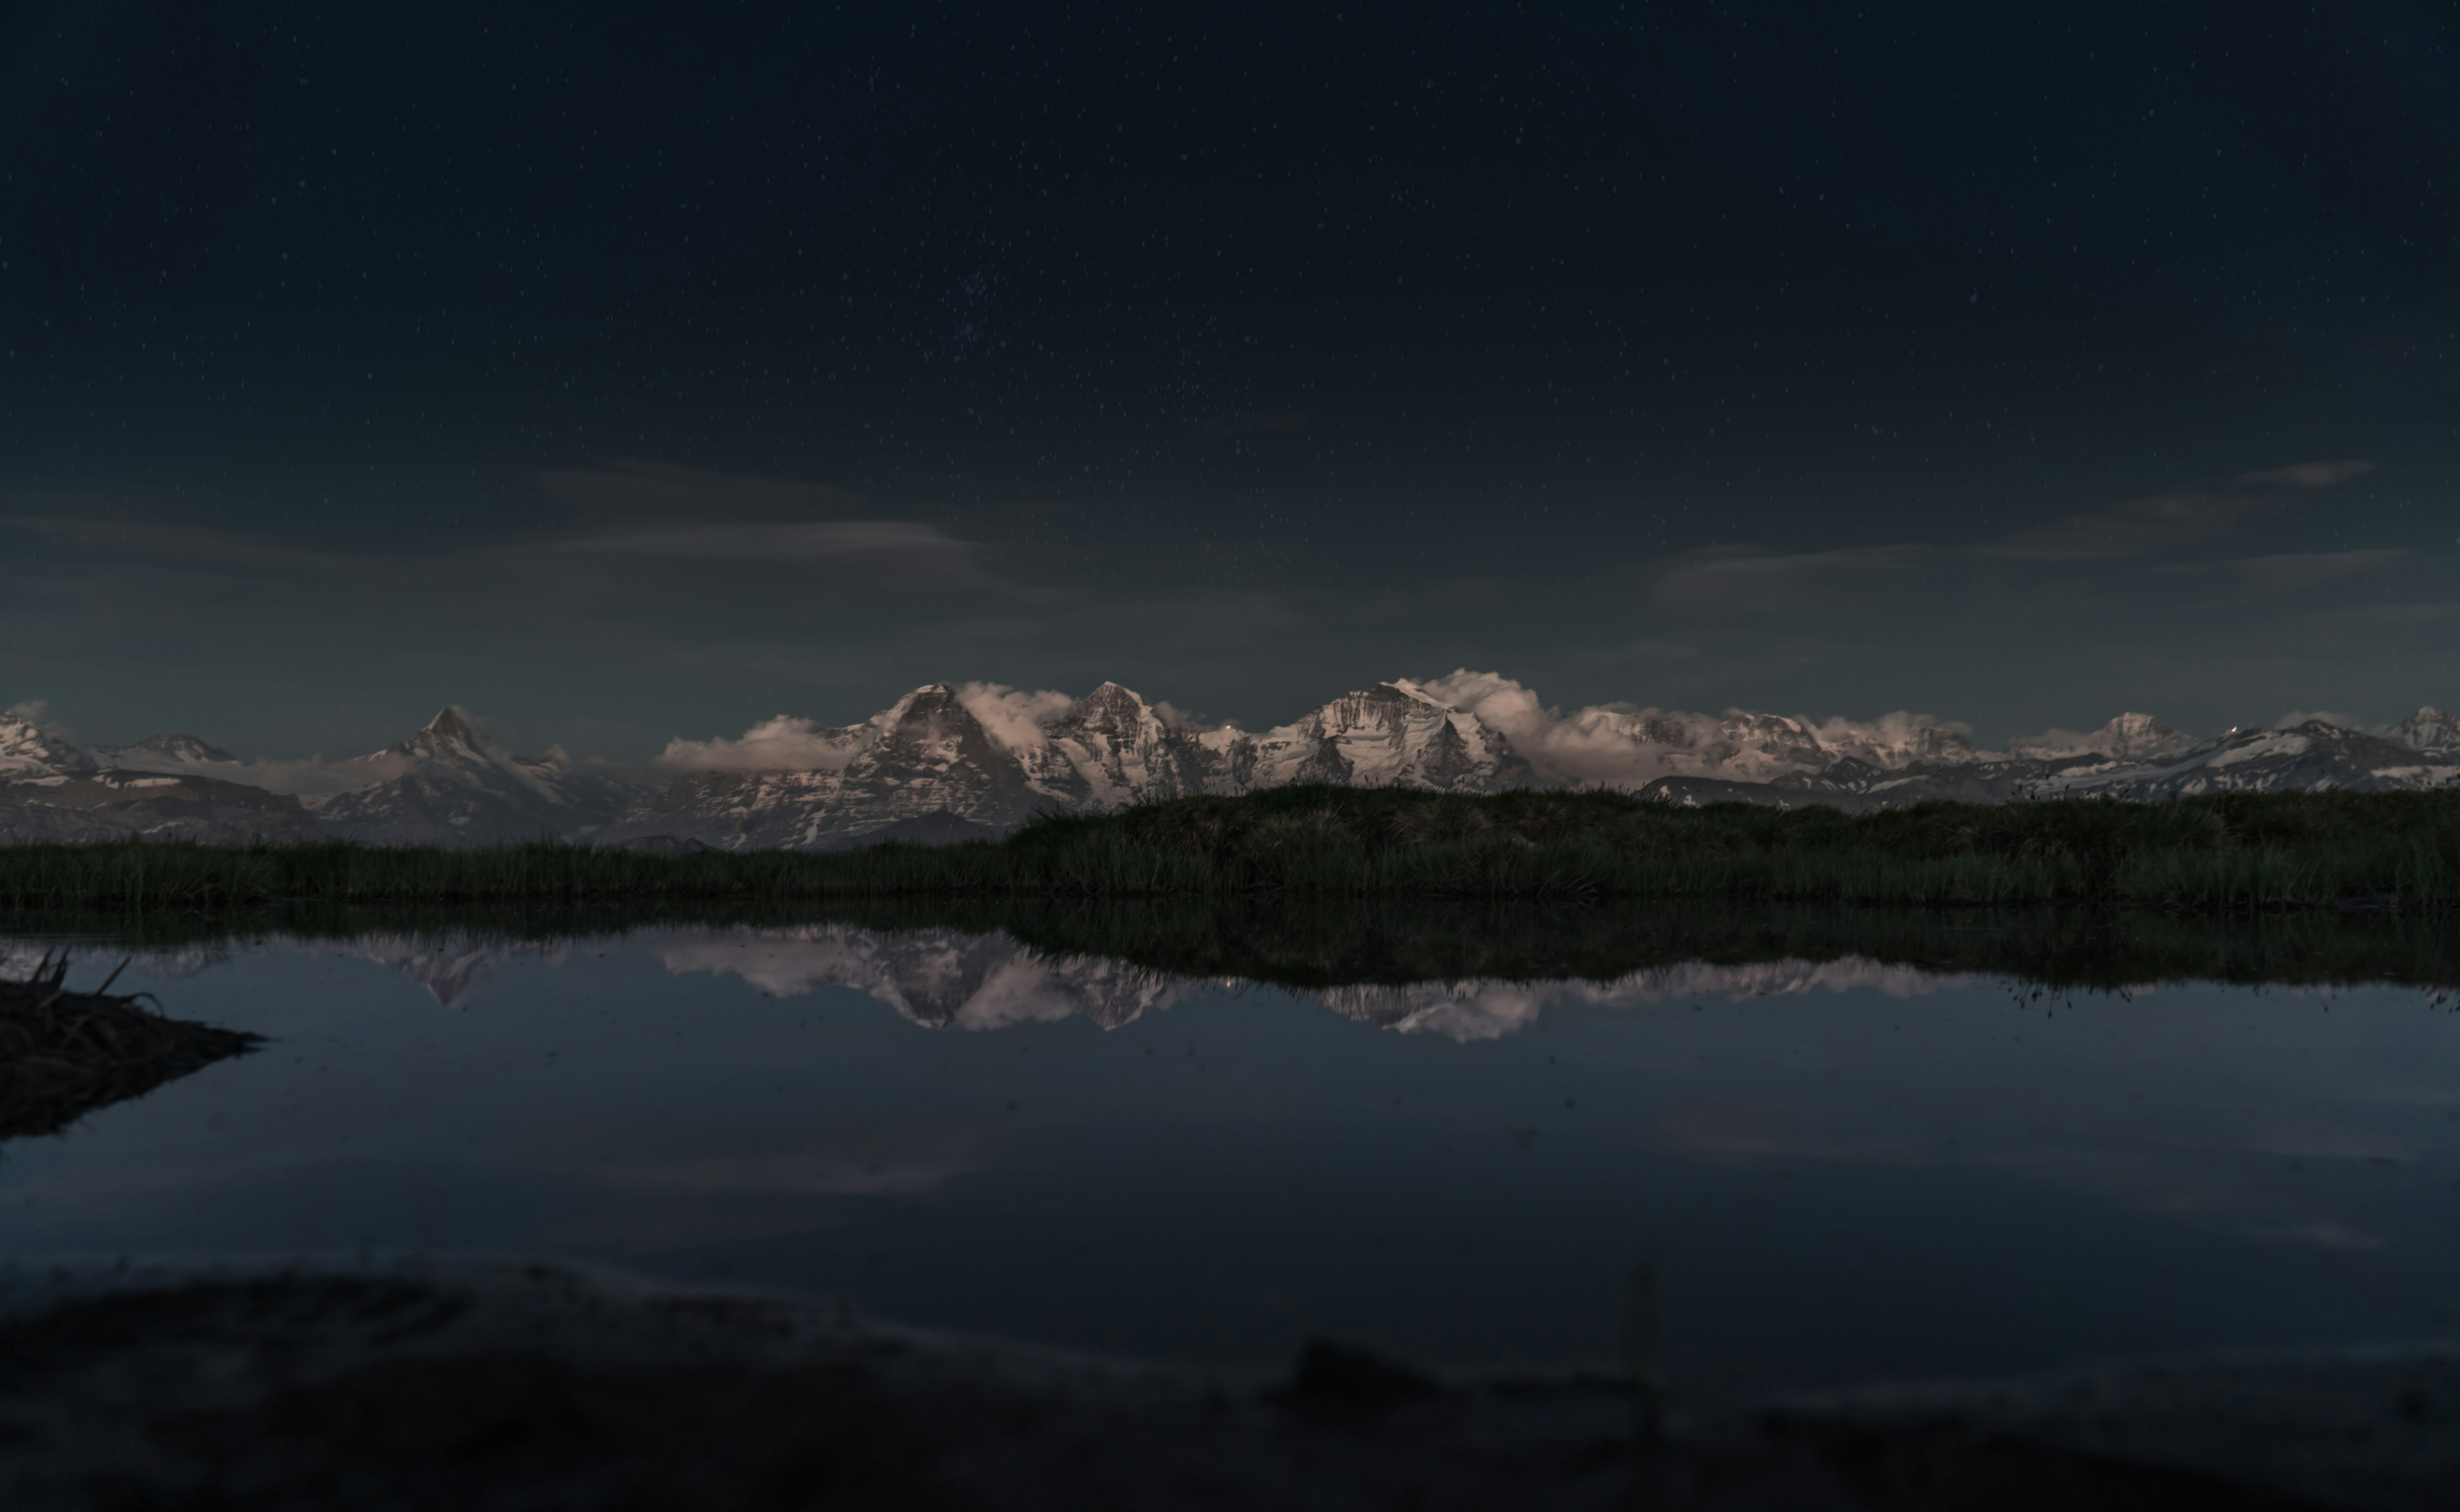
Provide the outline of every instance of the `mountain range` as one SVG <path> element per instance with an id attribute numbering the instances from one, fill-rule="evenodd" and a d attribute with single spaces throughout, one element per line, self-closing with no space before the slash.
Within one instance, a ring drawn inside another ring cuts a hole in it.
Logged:
<path id="1" fill-rule="evenodd" d="M 735 740 L 678 741 L 646 769 L 568 756 L 517 756 L 457 707 L 378 753 L 329 762 L 247 761 L 195 735 L 171 734 L 87 752 L 24 713 L 0 713 L 0 840 L 183 839 L 221 843 L 319 839 L 459 846 L 551 838 L 654 851 L 774 848 L 826 850 L 893 839 L 940 841 L 1002 835 L 1039 812 L 1104 811 L 1142 800 L 1313 782 L 1479 793 L 1527 786 L 1602 785 L 1674 803 L 1827 804 L 1858 812 L 1943 799 L 1982 801 L 2100 795 L 2145 799 L 2223 791 L 2428 789 L 2460 785 L 2460 717 L 2432 709 L 2371 733 L 2316 717 L 2196 738 L 2132 713 L 2087 734 L 2053 732 L 1995 752 L 1975 747 L 1962 727 L 1900 713 L 1865 724 L 1744 713 L 1706 715 L 1615 705 L 1560 713 L 1504 678 L 1463 672 L 1424 682 L 1397 680 L 1337 696 L 1295 721 L 1261 732 L 1196 724 L 1113 682 L 1074 699 L 984 685 L 926 684 L 862 723 L 834 728 L 780 716 Z"/>

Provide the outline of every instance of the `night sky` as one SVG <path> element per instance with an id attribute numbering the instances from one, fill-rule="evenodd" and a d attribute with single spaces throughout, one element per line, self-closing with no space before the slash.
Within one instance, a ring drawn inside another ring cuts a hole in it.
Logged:
<path id="1" fill-rule="evenodd" d="M 251 755 L 343 754 L 398 737 L 447 701 L 491 715 L 517 743 L 634 756 L 782 713 L 848 721 L 931 679 L 1083 691 L 1109 677 L 1194 712 L 1263 726 L 1381 677 L 1497 671 L 1559 702 L 1966 719 L 1985 742 L 2140 709 L 2197 732 L 2318 710 L 2370 723 L 2460 695 L 2460 8 L 2444 3 L 1784 6 L 261 4 L 20 2 L 0 11 L 0 704 L 37 698 L 82 739 L 186 729 Z"/>

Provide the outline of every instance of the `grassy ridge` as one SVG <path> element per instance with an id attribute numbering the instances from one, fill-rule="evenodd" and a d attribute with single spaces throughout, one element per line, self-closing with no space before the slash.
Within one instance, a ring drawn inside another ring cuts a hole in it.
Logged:
<path id="1" fill-rule="evenodd" d="M 2378 897 L 2421 911 L 2460 907 L 2460 793 L 2227 795 L 2153 804 L 2090 800 L 1994 805 L 1935 804 L 1874 815 L 1723 805 L 1687 810 L 1606 793 L 1522 793 L 1481 797 L 1301 786 L 1239 797 L 1171 799 L 1107 816 L 1047 816 L 1006 841 L 932 848 L 895 844 L 824 856 L 776 852 L 661 857 L 548 844 L 469 851 L 342 845 L 229 848 L 143 843 L 0 846 L 0 908 L 220 908 L 290 899 L 343 904 L 629 899 L 776 901 L 912 896 L 1644 898 L 2012 907 L 2073 902 L 2242 913 Z"/>

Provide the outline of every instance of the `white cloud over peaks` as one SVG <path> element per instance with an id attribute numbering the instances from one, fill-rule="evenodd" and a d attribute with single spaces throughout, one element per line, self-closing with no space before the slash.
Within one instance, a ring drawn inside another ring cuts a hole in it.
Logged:
<path id="1" fill-rule="evenodd" d="M 672 738 L 657 759 L 660 766 L 697 771 L 775 771 L 841 770 L 877 735 L 880 718 L 850 728 L 824 727 L 809 719 L 780 714 L 751 727 L 740 739 L 717 738 L 706 741 Z"/>
<path id="2" fill-rule="evenodd" d="M 959 702 L 981 722 L 991 738 L 1012 752 L 1038 749 L 1048 741 L 1045 727 L 1068 712 L 1077 700 L 1066 693 L 1050 690 L 1027 691 L 991 683 L 966 683 L 955 690 Z"/>
<path id="3" fill-rule="evenodd" d="M 69 733 L 65 727 L 51 717 L 48 701 L 39 699 L 20 701 L 9 707 L 4 713 L 17 717 L 46 735 L 57 738 L 67 739 Z"/>
<path id="4" fill-rule="evenodd" d="M 1473 714 L 1503 735 L 1542 777 L 1563 782 L 1631 788 L 1668 775 L 1722 777 L 1739 780 L 1764 780 L 1790 771 L 1817 769 L 1835 756 L 1849 756 L 1885 767 L 1964 750 L 1965 727 L 1901 711 L 1867 722 L 1833 718 L 1823 722 L 1729 710 L 1719 715 L 1610 704 L 1569 711 L 1543 705 L 1535 691 L 1503 675 L 1464 670 L 1408 685 L 1447 705 Z"/>
<path id="5" fill-rule="evenodd" d="M 656 760 L 661 767 L 689 771 L 841 771 L 877 741 L 888 728 L 895 707 L 859 724 L 843 728 L 824 726 L 811 719 L 780 713 L 755 725 L 738 738 L 671 739 Z M 1062 692 L 1021 690 L 999 684 L 968 683 L 955 688 L 957 699 L 1000 745 L 1015 753 L 1037 749 L 1047 741 L 1044 727 L 1074 705 L 1075 699 Z"/>

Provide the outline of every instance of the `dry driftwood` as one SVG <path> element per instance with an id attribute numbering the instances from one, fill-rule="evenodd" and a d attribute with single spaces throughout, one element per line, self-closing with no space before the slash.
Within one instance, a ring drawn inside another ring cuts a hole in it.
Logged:
<path id="1" fill-rule="evenodd" d="M 136 1097 L 225 1057 L 245 1053 L 261 1042 L 256 1035 L 167 1017 L 144 1006 L 151 994 L 112 995 L 107 991 L 117 972 L 92 992 L 66 990 L 67 953 L 47 954 L 28 978 L 0 981 L 0 1139 L 55 1133 L 95 1109 Z"/>

